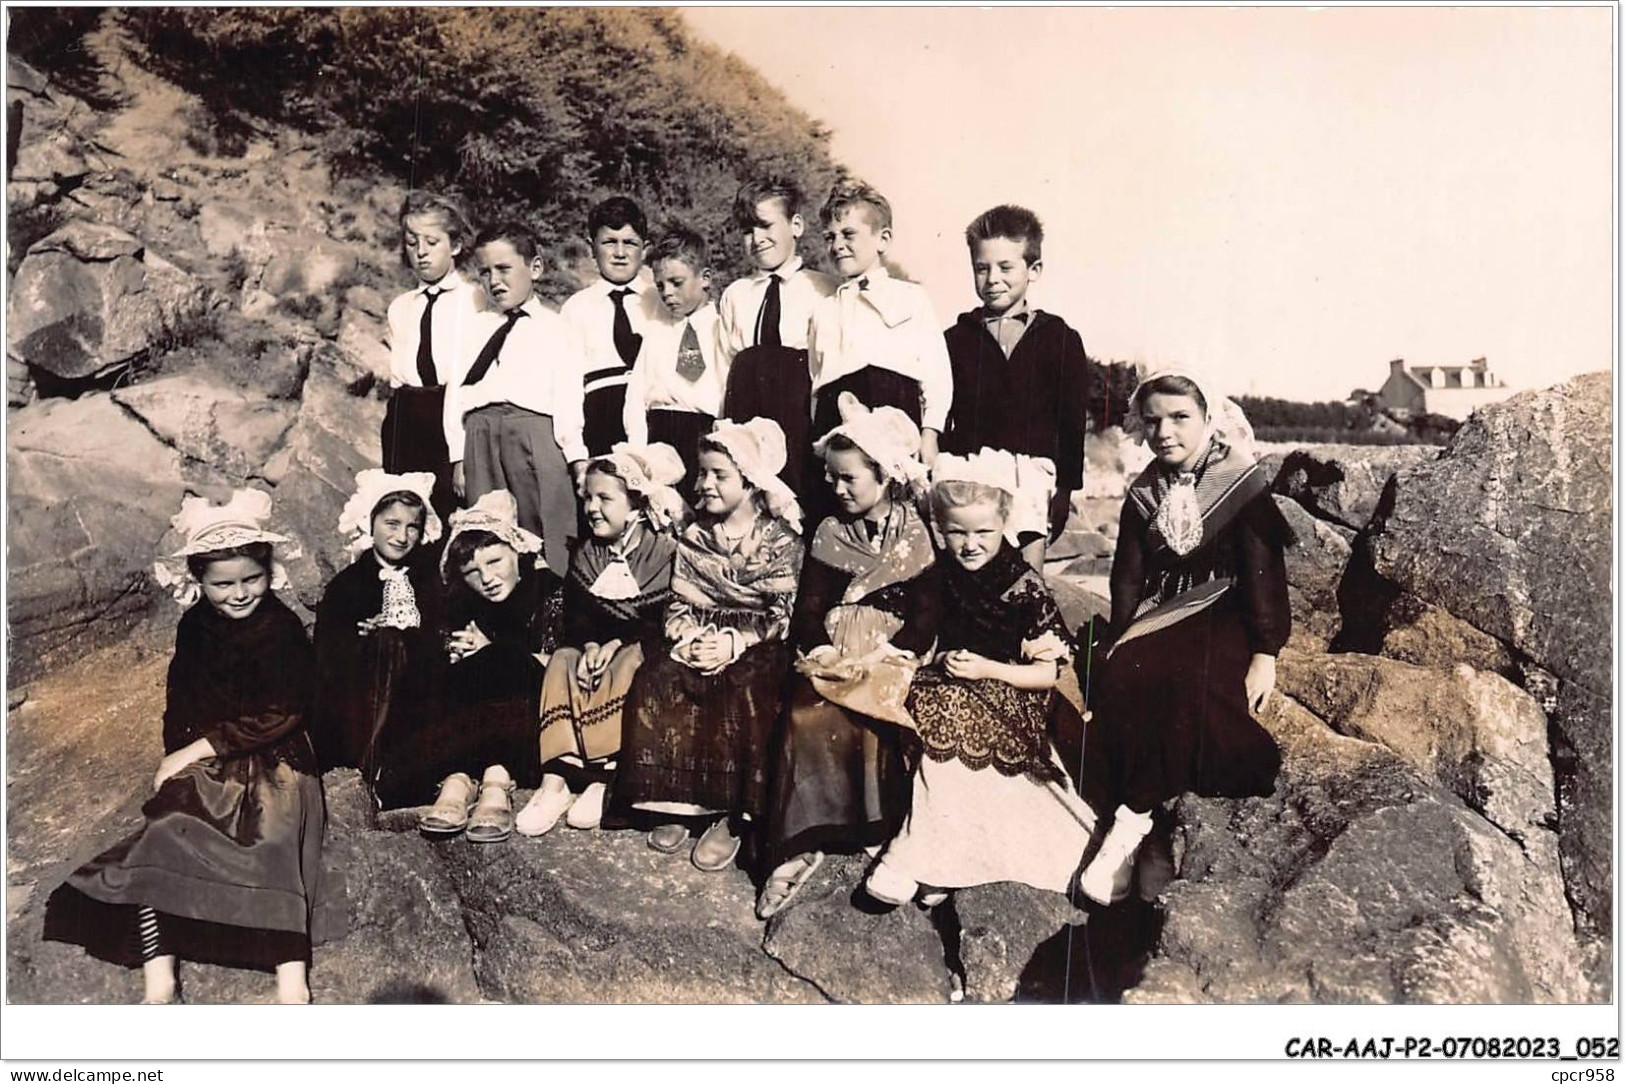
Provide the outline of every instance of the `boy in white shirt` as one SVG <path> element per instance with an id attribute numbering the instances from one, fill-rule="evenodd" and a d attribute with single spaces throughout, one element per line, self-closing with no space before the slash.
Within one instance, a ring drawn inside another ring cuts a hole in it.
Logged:
<path id="1" fill-rule="evenodd" d="M 719 306 L 719 346 L 729 370 L 722 414 L 741 424 L 758 415 L 776 421 L 785 432 L 789 456 L 782 478 L 802 497 L 804 485 L 823 487 L 822 468 L 804 478 L 810 447 L 810 384 L 806 352 L 808 331 L 816 303 L 835 292 L 837 279 L 806 267 L 796 249 L 806 226 L 801 213 L 804 197 L 799 185 L 785 178 L 768 176 L 745 183 L 736 194 L 732 217 L 756 270 L 725 288 Z"/>
<path id="2" fill-rule="evenodd" d="M 624 421 L 628 442 L 638 446 L 660 441 L 675 447 L 686 469 L 679 491 L 689 497 L 698 468 L 699 443 L 720 414 L 728 369 L 718 342 L 718 313 L 709 296 L 712 280 L 704 238 L 691 230 L 675 225 L 651 248 L 650 262 L 657 291 L 673 322 L 648 327 L 627 386 Z"/>
<path id="3" fill-rule="evenodd" d="M 647 220 L 635 201 L 618 195 L 602 201 L 590 211 L 587 234 L 601 279 L 566 299 L 559 313 L 572 325 L 584 347 L 584 439 L 591 456 L 607 454 L 613 445 L 626 440 L 624 417 L 626 386 L 644 335 L 650 327 L 671 322 L 649 278 L 643 274 Z"/>
<path id="4" fill-rule="evenodd" d="M 506 489 L 516 497 L 519 525 L 543 537 L 548 565 L 562 577 L 568 570 L 568 542 L 576 533 L 576 491 L 588 457 L 582 436 L 583 416 L 582 345 L 565 318 L 545 307 L 534 293 L 534 281 L 544 270 L 536 235 L 522 223 L 505 223 L 481 231 L 474 244 L 478 269 L 494 310 L 478 317 L 462 345 L 458 372 L 448 388 L 443 419 L 455 486 L 470 505 L 492 490 Z"/>
<path id="5" fill-rule="evenodd" d="M 476 316 L 488 308 L 486 292 L 460 272 L 455 265 L 473 236 L 462 210 L 450 200 L 429 192 L 415 191 L 408 193 L 399 214 L 404 259 L 419 279 L 417 286 L 397 296 L 387 309 L 388 340 L 391 354 L 390 397 L 381 433 L 383 469 L 392 474 L 426 471 L 436 475 L 430 502 L 443 521 L 457 505 L 442 422 L 446 384 L 451 377 L 459 343 Z"/>
<path id="6" fill-rule="evenodd" d="M 934 461 L 953 395 L 952 368 L 939 322 L 924 287 L 890 276 L 881 260 L 893 237 L 891 207 L 883 195 L 863 182 L 852 180 L 836 184 L 819 215 L 834 266 L 845 279 L 833 296 L 822 300 L 814 310 L 808 339 L 813 401 L 811 437 L 816 440 L 841 423 L 836 402 L 841 391 L 850 391 L 870 409 L 888 405 L 902 410 L 922 428 L 921 458 L 928 466 Z"/>

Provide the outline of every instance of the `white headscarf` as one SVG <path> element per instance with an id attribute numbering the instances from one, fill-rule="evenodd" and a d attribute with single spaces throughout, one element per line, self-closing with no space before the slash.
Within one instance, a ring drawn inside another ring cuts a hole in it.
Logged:
<path id="1" fill-rule="evenodd" d="M 850 392 L 841 392 L 837 404 L 842 423 L 812 445 L 814 453 L 823 459 L 830 440 L 838 435 L 844 436 L 879 466 L 883 482 L 900 482 L 916 495 L 923 492 L 928 472 L 919 458 L 921 437 L 919 429 L 906 413 L 894 407 L 884 406 L 870 410 Z"/>
<path id="2" fill-rule="evenodd" d="M 435 543 L 443 534 L 443 525 L 430 500 L 436 477 L 429 471 L 395 475 L 376 467 L 358 472 L 355 478 L 356 490 L 346 503 L 338 518 L 338 529 L 341 535 L 353 535 L 346 548 L 357 555 L 373 547 L 372 524 L 373 512 L 380 500 L 390 493 L 410 492 L 422 499 L 425 515 L 421 541 L 425 545 Z"/>
<path id="3" fill-rule="evenodd" d="M 621 479 L 629 491 L 640 494 L 647 503 L 646 517 L 656 530 L 667 530 L 682 523 L 688 512 L 687 505 L 674 487 L 681 481 L 686 469 L 678 452 L 669 444 L 658 442 L 640 446 L 621 441 L 615 444 L 608 454 L 596 457 L 591 461 L 613 464 L 615 475 Z"/>
<path id="4" fill-rule="evenodd" d="M 460 534 L 472 530 L 488 531 L 519 553 L 538 554 L 542 549 L 543 539 L 517 524 L 517 502 L 509 491 L 502 489 L 486 493 L 469 508 L 453 512 L 450 517 L 450 532 L 446 546 L 441 555 L 441 573 L 444 578 L 451 545 Z"/>
<path id="5" fill-rule="evenodd" d="M 720 419 L 703 439 L 724 448 L 748 484 L 764 494 L 771 514 L 784 522 L 798 535 L 802 531 L 802 513 L 794 494 L 779 476 L 787 461 L 786 441 L 781 427 L 772 420 L 758 417 L 741 424 Z"/>
<path id="6" fill-rule="evenodd" d="M 287 544 L 286 556 L 299 556 L 298 548 L 287 536 L 267 531 L 264 526 L 271 516 L 272 503 L 269 494 L 259 490 L 238 489 L 225 505 L 215 505 L 204 496 L 185 497 L 178 513 L 171 520 L 172 529 L 184 538 L 183 545 L 167 557 L 159 559 L 153 566 L 154 579 L 183 607 L 191 606 L 201 595 L 201 586 L 191 572 L 186 558 L 256 543 Z M 270 589 L 279 590 L 289 585 L 286 570 L 279 561 L 272 560 Z"/>
<path id="7" fill-rule="evenodd" d="M 1204 447 L 1209 439 L 1216 439 L 1237 454 L 1251 460 L 1256 458 L 1253 429 L 1239 406 L 1223 394 L 1219 386 L 1209 377 L 1192 367 L 1172 366 L 1151 371 L 1139 382 L 1130 397 L 1127 415 L 1123 422 L 1124 432 L 1143 445 L 1146 436 L 1139 410 L 1140 401 L 1148 385 L 1164 377 L 1180 377 L 1195 384 L 1207 407 L 1203 438 Z"/>

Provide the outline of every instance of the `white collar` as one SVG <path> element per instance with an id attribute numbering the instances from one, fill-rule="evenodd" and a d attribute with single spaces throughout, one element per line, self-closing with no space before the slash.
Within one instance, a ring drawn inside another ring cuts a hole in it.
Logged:
<path id="1" fill-rule="evenodd" d="M 644 279 L 641 270 L 633 279 L 626 283 L 618 285 L 601 276 L 596 284 L 607 299 L 613 291 L 625 289 L 630 291 L 635 296 L 641 297 L 649 285 Z"/>
<path id="2" fill-rule="evenodd" d="M 433 283 L 418 282 L 415 292 L 420 295 L 424 295 L 430 290 L 434 290 L 438 293 L 446 293 L 470 286 L 469 281 L 461 276 L 457 268 L 453 267 L 445 276 Z"/>
<path id="3" fill-rule="evenodd" d="M 877 288 L 884 288 L 882 284 L 892 282 L 891 278 L 882 261 L 877 261 L 873 267 L 859 276 L 847 279 L 840 286 L 840 290 L 859 290 L 859 282 L 867 278 L 870 287 L 862 292 L 868 292 Z"/>
<path id="4" fill-rule="evenodd" d="M 799 253 L 795 253 L 777 268 L 771 269 L 765 269 L 757 268 L 752 276 L 753 280 L 765 283 L 769 280 L 770 276 L 777 275 L 785 284 L 802 269 L 804 262 Z"/>

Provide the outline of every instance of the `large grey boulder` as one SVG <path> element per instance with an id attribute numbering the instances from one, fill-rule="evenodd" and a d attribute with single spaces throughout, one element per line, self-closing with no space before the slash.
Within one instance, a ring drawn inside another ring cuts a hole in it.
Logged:
<path id="1" fill-rule="evenodd" d="M 297 408 L 294 404 L 249 396 L 202 375 L 187 372 L 117 389 L 111 394 L 115 402 L 136 416 L 164 442 L 191 459 L 210 464 L 238 481 L 257 473 L 279 444 L 294 421 Z"/>
<path id="2" fill-rule="evenodd" d="M 319 354 L 311 360 L 296 418 L 280 449 L 266 462 L 261 474 L 272 485 L 276 514 L 302 544 L 302 555 L 287 563 L 294 596 L 313 612 L 326 582 L 351 559 L 337 530 L 338 515 L 354 489 L 355 473 L 378 465 L 381 459 L 379 436 L 385 405 L 374 398 L 353 396 L 328 357 Z"/>
<path id="3" fill-rule="evenodd" d="M 1403 471 L 1395 477 L 1391 508 L 1371 526 L 1369 544 L 1372 568 L 1383 580 L 1506 644 L 1524 661 L 1551 673 L 1565 686 L 1552 722 L 1563 743 L 1577 753 L 1559 784 L 1563 858 L 1570 896 L 1586 925 L 1601 935 L 1612 929 L 1612 748 L 1610 724 L 1612 583 L 1611 376 L 1603 373 L 1580 376 L 1550 389 L 1522 394 L 1472 415 L 1441 458 Z"/>
<path id="4" fill-rule="evenodd" d="M 65 380 L 99 377 L 190 335 L 214 305 L 214 294 L 206 285 L 148 251 L 138 238 L 115 227 L 87 221 L 72 221 L 36 243 L 19 266 L 13 282 L 8 312 L 8 352 L 34 369 Z"/>
<path id="5" fill-rule="evenodd" d="M 1283 768 L 1274 796 L 1241 801 L 1185 797 L 1176 808 L 1183 843 L 1178 879 L 1169 888 L 1161 940 L 1141 982 L 1125 999 L 1141 1003 L 1573 1003 L 1607 999 L 1585 977 L 1551 841 L 1532 838 L 1522 846 L 1398 756 L 1379 745 L 1336 734 L 1290 698 L 1280 697 L 1263 717 L 1283 749 Z"/>
<path id="6" fill-rule="evenodd" d="M 1278 495 L 1273 498 L 1296 537 L 1296 542 L 1284 553 L 1290 602 L 1295 634 L 1324 646 L 1340 631 L 1338 589 L 1350 557 L 1353 532 L 1337 524 L 1315 518 L 1294 500 Z"/>
<path id="7" fill-rule="evenodd" d="M 1313 445 L 1286 453 L 1274 475 L 1273 491 L 1299 502 L 1315 516 L 1356 531 L 1366 526 L 1377 506 L 1383 489 L 1395 472 L 1438 458 L 1441 449 L 1431 446 Z"/>
<path id="8" fill-rule="evenodd" d="M 1549 832 L 1555 822 L 1555 791 L 1547 739 L 1547 720 L 1532 696 L 1503 678 L 1462 665 L 1449 670 L 1430 669 L 1388 659 L 1356 654 L 1312 656 L 1285 651 L 1278 662 L 1278 686 L 1340 733 L 1378 743 L 1441 783 L 1503 831 L 1519 841 Z"/>
<path id="9" fill-rule="evenodd" d="M 102 392 L 74 400 L 44 399 L 11 413 L 7 434 L 8 546 L 8 620 L 10 624 L 11 681 L 27 680 L 45 668 L 72 659 L 128 631 L 159 594 L 147 573 L 171 517 L 178 509 L 185 489 L 181 456 Z"/>

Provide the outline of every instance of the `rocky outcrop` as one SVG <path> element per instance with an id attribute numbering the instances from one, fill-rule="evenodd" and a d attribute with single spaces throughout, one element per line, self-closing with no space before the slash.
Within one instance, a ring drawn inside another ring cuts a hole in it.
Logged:
<path id="1" fill-rule="evenodd" d="M 1401 470 L 1438 458 L 1439 449 L 1428 446 L 1315 445 L 1286 453 L 1274 475 L 1273 492 L 1295 500 L 1318 519 L 1327 520 L 1355 532 L 1366 526 L 1376 508 L 1388 479 Z"/>
<path id="2" fill-rule="evenodd" d="M 8 619 L 10 623 L 11 682 L 27 680 L 45 669 L 125 634 L 160 594 L 150 583 L 148 568 L 184 492 L 181 456 L 102 392 L 74 400 L 44 399 L 12 413 L 6 436 L 8 507 Z"/>
<path id="3" fill-rule="evenodd" d="M 460 839 L 434 844 L 438 859 L 450 876 L 474 943 L 474 970 L 488 999 L 518 1003 L 804 1003 L 824 1000 L 813 986 L 797 978 L 762 952 L 762 927 L 753 914 L 754 892 L 741 873 L 704 874 L 688 863 L 686 854 L 661 855 L 647 847 L 642 832 L 576 832 L 561 828 L 536 841 L 515 837 L 512 846 L 482 847 Z"/>
<path id="4" fill-rule="evenodd" d="M 1353 532 L 1342 526 L 1312 517 L 1300 504 L 1278 495 L 1274 499 L 1297 540 L 1284 553 L 1295 636 L 1302 642 L 1313 642 L 1324 648 L 1340 631 L 1337 592 L 1350 556 Z"/>
<path id="5" fill-rule="evenodd" d="M 1294 701 L 1283 697 L 1267 711 L 1264 719 L 1284 750 L 1282 773 L 1273 797 L 1243 801 L 1185 798 L 1178 805 L 1183 851 L 1178 878 L 1168 890 L 1165 920 L 1157 953 L 1127 1000 L 1143 1003 L 1221 1002 L 1448 1003 L 1582 1002 L 1597 996 L 1584 974 L 1552 847 L 1517 843 L 1396 754 L 1376 744 L 1338 735 Z"/>
<path id="6" fill-rule="evenodd" d="M 874 913 L 859 907 L 857 895 L 867 861 L 843 856 L 831 856 L 791 907 L 768 920 L 764 950 L 788 970 L 809 982 L 827 999 L 843 1003 L 874 1004 L 886 1003 L 943 1004 L 948 1000 L 952 983 L 941 938 L 927 915 L 912 905 Z"/>
<path id="7" fill-rule="evenodd" d="M 1372 569 L 1383 581 L 1506 645 L 1522 663 L 1550 672 L 1562 685 L 1552 722 L 1562 745 L 1574 753 L 1559 782 L 1562 851 L 1568 891 L 1586 926 L 1601 936 L 1612 927 L 1612 752 L 1610 724 L 1612 586 L 1611 377 L 1595 373 L 1479 411 L 1464 425 L 1443 457 L 1397 474 L 1390 507 L 1371 527 L 1368 544 Z"/>
<path id="8" fill-rule="evenodd" d="M 1460 665 L 1450 670 L 1431 669 L 1355 653 L 1317 657 L 1284 652 L 1278 664 L 1278 687 L 1342 734 L 1380 744 L 1429 777 L 1439 781 L 1498 828 L 1520 843 L 1555 827 L 1555 791 L 1547 741 L 1547 719 L 1532 697 L 1503 678 Z"/>
<path id="9" fill-rule="evenodd" d="M 355 473 L 380 463 L 379 437 L 385 405 L 376 399 L 352 397 L 329 358 L 313 359 L 295 421 L 281 449 L 265 463 L 261 474 L 273 487 L 277 517 L 301 542 L 302 555 L 287 564 L 294 592 L 304 605 L 314 611 L 324 584 L 350 560 L 337 531 L 338 514 L 353 491 Z"/>
<path id="10" fill-rule="evenodd" d="M 259 470 L 293 424 L 296 411 L 292 404 L 250 397 L 197 374 L 181 374 L 117 389 L 111 394 L 114 401 L 141 420 L 158 438 L 190 459 L 210 465 L 235 478 L 247 478 Z"/>
<path id="11" fill-rule="evenodd" d="M 194 333 L 215 302 L 212 290 L 148 250 L 138 238 L 110 225 L 74 220 L 33 245 L 13 280 L 8 313 L 8 351 L 36 371 L 64 381 L 98 378 L 128 365 L 164 344 Z"/>

